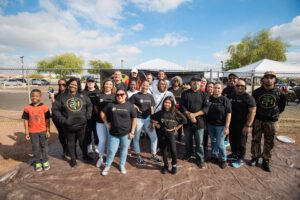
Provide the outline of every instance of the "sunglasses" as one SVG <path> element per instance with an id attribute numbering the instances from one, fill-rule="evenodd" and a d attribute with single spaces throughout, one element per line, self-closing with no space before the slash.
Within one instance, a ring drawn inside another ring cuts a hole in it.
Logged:
<path id="1" fill-rule="evenodd" d="M 118 97 L 122 96 L 122 97 L 126 94 L 124 93 L 120 93 L 115 95 Z"/>
<path id="2" fill-rule="evenodd" d="M 66 86 L 66 84 L 58 84 L 58 86 Z"/>
<path id="3" fill-rule="evenodd" d="M 237 88 L 244 88 L 246 86 L 244 85 L 236 85 Z"/>

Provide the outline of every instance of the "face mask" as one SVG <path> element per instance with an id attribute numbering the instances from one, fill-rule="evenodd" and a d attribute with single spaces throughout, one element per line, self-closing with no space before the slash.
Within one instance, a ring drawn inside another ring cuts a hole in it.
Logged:
<path id="1" fill-rule="evenodd" d="M 198 90 L 200 88 L 199 84 L 195 83 L 193 84 L 192 85 L 192 90 Z"/>

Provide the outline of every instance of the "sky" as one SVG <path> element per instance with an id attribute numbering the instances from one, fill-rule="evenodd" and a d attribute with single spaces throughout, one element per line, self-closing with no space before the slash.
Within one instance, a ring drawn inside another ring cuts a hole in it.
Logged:
<path id="1" fill-rule="evenodd" d="M 85 60 L 84 68 L 89 68 L 89 60 L 100 60 L 110 62 L 116 67 L 120 67 L 123 59 L 123 65 L 128 68 L 151 59 L 159 58 L 174 62 L 187 68 L 203 70 L 214 68 L 220 68 L 222 62 L 229 58 L 227 51 L 229 45 L 239 43 L 247 34 L 256 35 L 261 29 L 269 30 L 274 38 L 281 37 L 289 46 L 287 54 L 287 62 L 300 65 L 300 0 L 295 0 L 148 0 L 0 0 L 0 68 L 21 68 L 20 56 L 24 56 L 24 67 L 37 67 L 37 61 L 67 52 L 72 52 L 81 57 Z"/>

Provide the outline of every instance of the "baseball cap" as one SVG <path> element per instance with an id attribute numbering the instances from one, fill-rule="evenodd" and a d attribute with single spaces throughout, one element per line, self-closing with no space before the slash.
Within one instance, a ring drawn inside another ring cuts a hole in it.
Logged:
<path id="1" fill-rule="evenodd" d="M 138 69 L 135 68 L 131 70 L 131 73 L 136 72 L 134 73 L 138 73 Z"/>
<path id="2" fill-rule="evenodd" d="M 264 73 L 264 77 L 269 76 L 271 76 L 276 77 L 276 73 L 273 71 L 267 71 Z"/>
<path id="3" fill-rule="evenodd" d="M 228 77 L 233 76 L 237 78 L 239 78 L 237 74 L 233 73 L 230 73 L 228 76 Z"/>
<path id="4" fill-rule="evenodd" d="M 94 77 L 91 77 L 91 76 L 87 78 L 87 82 L 95 82 L 95 81 Z"/>
<path id="5" fill-rule="evenodd" d="M 194 80 L 201 81 L 201 77 L 198 75 L 194 75 L 191 79 L 191 81 L 196 81 Z"/>

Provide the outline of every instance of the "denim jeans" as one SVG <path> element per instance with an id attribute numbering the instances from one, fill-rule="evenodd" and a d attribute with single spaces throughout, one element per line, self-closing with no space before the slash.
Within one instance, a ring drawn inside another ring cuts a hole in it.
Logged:
<path id="1" fill-rule="evenodd" d="M 99 158 L 102 158 L 104 154 L 104 151 L 106 154 L 106 147 L 108 135 L 109 134 L 107 129 L 104 123 L 96 123 L 96 128 L 99 141 L 98 144 Z"/>
<path id="2" fill-rule="evenodd" d="M 109 134 L 108 135 L 108 139 L 107 152 L 106 167 L 110 167 L 112 163 L 119 146 L 120 144 L 120 158 L 119 163 L 120 167 L 125 167 L 125 165 L 127 157 L 128 152 L 128 148 L 130 144 L 131 140 L 130 140 L 128 135 L 120 136 L 116 136 Z"/>
<path id="3" fill-rule="evenodd" d="M 158 141 L 157 136 L 155 129 L 154 128 L 151 132 L 148 128 L 151 120 L 150 121 L 150 117 L 149 117 L 145 119 L 137 118 L 137 123 L 135 131 L 135 134 L 133 139 L 134 149 L 137 154 L 138 154 L 142 151 L 140 149 L 140 145 L 139 143 L 141 131 L 144 130 L 148 135 L 150 139 L 151 145 L 151 153 L 155 155 L 157 152 L 157 145 Z"/>
<path id="4" fill-rule="evenodd" d="M 221 161 L 226 161 L 227 159 L 226 153 L 226 149 L 224 145 L 224 137 L 225 139 L 224 130 L 224 126 L 217 126 L 209 124 L 207 124 L 209 133 L 211 138 L 211 149 L 212 147 L 211 156 L 213 158 L 217 158 L 219 157 L 223 160 Z"/>
<path id="5" fill-rule="evenodd" d="M 193 154 L 193 135 L 195 140 L 196 148 L 195 150 L 197 162 L 203 163 L 204 161 L 204 154 L 203 141 L 204 129 L 202 128 L 198 128 L 197 126 L 188 124 L 190 125 L 185 125 L 184 128 L 185 140 L 186 156 L 192 156 Z"/>
<path id="6" fill-rule="evenodd" d="M 29 133 L 31 142 L 32 145 L 32 149 L 34 158 L 34 163 L 38 163 L 42 162 L 43 163 L 48 161 L 48 140 L 46 137 L 46 133 L 45 131 L 43 132 L 36 133 L 30 134 Z"/>

